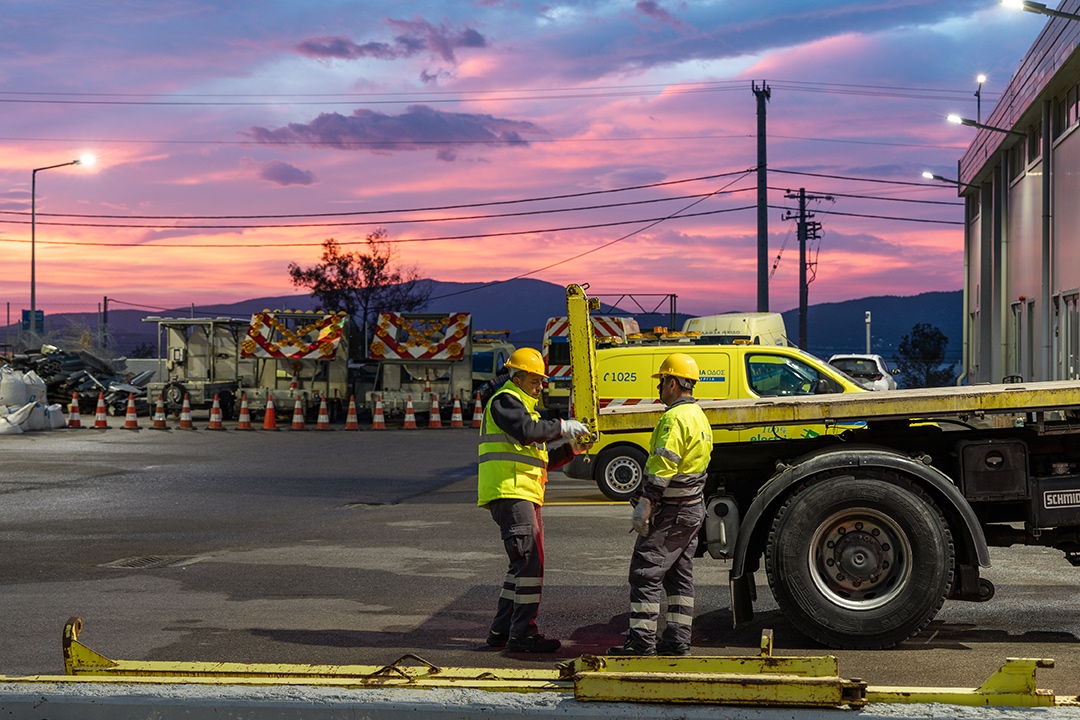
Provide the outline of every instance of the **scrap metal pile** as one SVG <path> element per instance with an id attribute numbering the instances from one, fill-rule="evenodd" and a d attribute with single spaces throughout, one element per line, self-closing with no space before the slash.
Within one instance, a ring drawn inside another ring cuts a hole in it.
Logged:
<path id="1" fill-rule="evenodd" d="M 129 394 L 134 396 L 141 414 L 146 414 L 146 387 L 155 372 L 149 371 L 136 374 L 128 370 L 124 358 L 105 358 L 87 350 L 70 351 L 51 345 L 43 345 L 38 352 L 15 354 L 8 359 L 8 365 L 14 370 L 24 372 L 32 371 L 45 382 L 48 402 L 62 405 L 66 408 L 74 396 L 78 396 L 80 407 L 93 408 L 100 392 L 103 396 L 110 414 L 122 414 L 127 404 Z"/>

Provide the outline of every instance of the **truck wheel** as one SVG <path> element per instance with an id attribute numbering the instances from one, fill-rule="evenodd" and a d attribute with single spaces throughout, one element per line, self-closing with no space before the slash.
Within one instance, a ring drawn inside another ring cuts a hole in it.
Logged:
<path id="1" fill-rule="evenodd" d="M 644 479 L 644 468 L 646 460 L 646 454 L 638 448 L 627 446 L 604 449 L 597 458 L 596 481 L 601 492 L 612 501 L 627 501 L 637 493 Z"/>
<path id="2" fill-rule="evenodd" d="M 892 647 L 918 632 L 936 615 L 950 591 L 953 579 L 954 547 L 951 533 L 938 507 L 920 488 L 897 474 L 866 469 L 856 477 L 848 474 L 825 477 L 798 490 L 785 502 L 773 520 L 766 551 L 766 568 L 770 586 L 780 608 L 798 629 L 824 645 L 840 649 L 883 649 Z"/>

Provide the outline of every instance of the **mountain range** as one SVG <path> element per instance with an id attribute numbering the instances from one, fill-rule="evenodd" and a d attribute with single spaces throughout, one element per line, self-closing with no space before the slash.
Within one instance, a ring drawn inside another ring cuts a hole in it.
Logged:
<path id="1" fill-rule="evenodd" d="M 871 312 L 871 351 L 893 361 L 902 336 L 909 333 L 917 322 L 937 326 L 949 339 L 947 362 L 959 362 L 962 344 L 962 290 L 905 296 L 879 296 L 809 306 L 807 316 L 808 351 L 824 359 L 835 353 L 863 353 L 866 348 L 865 312 Z M 458 283 L 431 281 L 431 294 L 425 312 L 472 312 L 474 329 L 509 330 L 514 345 L 540 347 L 547 318 L 565 314 L 565 287 L 534 279 L 519 279 L 498 283 Z M 235 303 L 206 306 L 187 306 L 157 314 L 163 317 L 245 317 L 266 309 L 317 309 L 319 305 L 310 295 L 298 294 L 255 298 Z M 144 321 L 149 315 L 145 310 L 109 310 L 108 315 L 109 347 L 116 356 L 131 354 L 140 345 L 157 348 L 156 324 Z M 46 316 L 46 333 L 56 335 L 83 331 L 95 334 L 100 331 L 99 317 L 93 313 L 71 313 Z M 643 328 L 672 325 L 669 313 L 632 313 L 637 307 L 622 299 L 616 307 L 601 305 L 605 313 L 634 316 Z M 798 308 L 782 312 L 791 344 L 798 343 Z M 676 313 L 678 329 L 691 314 Z M 18 335 L 17 324 L 6 329 L 12 338 Z M 593 289 L 597 297 L 614 297 Z"/>

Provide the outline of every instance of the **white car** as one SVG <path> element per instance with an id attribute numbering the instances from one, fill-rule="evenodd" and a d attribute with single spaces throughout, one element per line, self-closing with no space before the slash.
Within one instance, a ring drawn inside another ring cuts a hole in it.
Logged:
<path id="1" fill-rule="evenodd" d="M 871 354 L 836 354 L 829 358 L 828 363 L 851 377 L 868 389 L 873 390 L 897 390 L 897 384 L 889 367 L 882 356 Z"/>

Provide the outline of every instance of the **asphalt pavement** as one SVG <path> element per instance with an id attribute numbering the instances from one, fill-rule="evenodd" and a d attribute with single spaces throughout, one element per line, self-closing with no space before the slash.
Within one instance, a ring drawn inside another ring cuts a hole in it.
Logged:
<path id="1" fill-rule="evenodd" d="M 61 632 L 69 616 L 84 618 L 83 642 L 106 656 L 122 659 L 352 664 L 384 664 L 412 652 L 440 666 L 535 667 L 620 644 L 628 616 L 627 570 L 632 542 L 626 505 L 609 503 L 591 484 L 552 473 L 545 509 L 547 569 L 540 630 L 564 641 L 556 656 L 523 656 L 489 649 L 482 645 L 506 564 L 494 522 L 475 503 L 475 431 L 469 429 L 359 431 L 114 430 L 63 430 L 0 438 L 0 676 L 62 673 Z M 1054 658 L 1057 667 L 1039 671 L 1038 684 L 1063 696 L 1080 694 L 1080 573 L 1052 549 L 1014 547 L 991 550 L 995 566 L 984 574 L 998 587 L 995 599 L 982 605 L 949 601 L 929 628 L 891 651 L 832 651 L 809 640 L 779 615 L 762 572 L 755 621 L 733 630 L 727 596 L 727 563 L 698 559 L 694 652 L 710 655 L 756 655 L 762 629 L 774 629 L 776 654 L 839 656 L 841 674 L 877 685 L 977 686 L 1009 657 Z"/>

